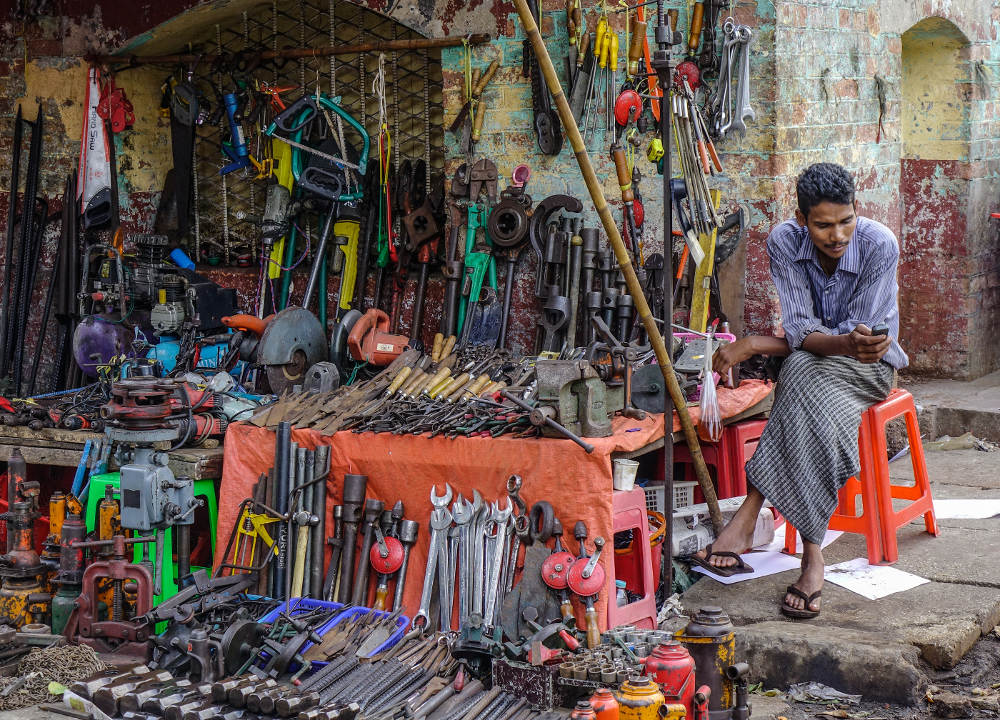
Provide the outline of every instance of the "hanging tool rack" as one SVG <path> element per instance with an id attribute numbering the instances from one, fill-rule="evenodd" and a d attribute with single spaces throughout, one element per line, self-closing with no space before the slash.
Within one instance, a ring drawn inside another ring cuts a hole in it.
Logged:
<path id="1" fill-rule="evenodd" d="M 340 105 L 359 121 L 373 138 L 378 134 L 378 100 L 372 97 L 372 80 L 377 70 L 380 52 L 385 54 L 387 107 L 394 166 L 406 159 L 423 160 L 438 172 L 444 167 L 443 113 L 440 47 L 455 40 L 426 39 L 392 19 L 349 3 L 319 0 L 280 3 L 276 0 L 242 13 L 233 23 L 213 25 L 209 36 L 198 38 L 200 45 L 187 54 L 144 58 L 113 57 L 99 59 L 185 66 L 214 107 L 239 83 L 264 83 L 273 88 L 293 87 L 340 97 Z M 214 112 L 210 121 L 197 126 L 194 151 L 194 200 L 193 249 L 196 260 L 233 265 L 242 259 L 259 257 L 260 233 L 257 227 L 238 218 L 259 216 L 264 208 L 267 181 L 258 177 L 254 167 L 226 174 L 218 172 L 228 161 L 219 148 L 230 139 L 230 129 L 226 112 Z M 257 156 L 259 134 L 248 122 L 244 129 L 251 154 Z M 300 228 L 314 243 L 320 231 L 307 225 Z M 286 92 L 282 99 L 289 103 L 302 93 L 297 89 Z M 425 142 L 429 116 L 429 158 Z"/>

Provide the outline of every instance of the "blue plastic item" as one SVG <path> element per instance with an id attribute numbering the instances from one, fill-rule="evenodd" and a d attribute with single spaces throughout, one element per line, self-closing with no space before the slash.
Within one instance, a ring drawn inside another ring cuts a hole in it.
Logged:
<path id="1" fill-rule="evenodd" d="M 159 343 L 149 348 L 146 358 L 159 361 L 162 365 L 165 372 L 169 373 L 175 369 L 180 342 L 172 337 L 166 336 L 161 338 Z M 202 345 L 196 370 L 215 369 L 220 366 L 229 349 L 228 343 L 215 343 Z M 232 374 L 237 377 L 242 367 L 242 360 L 233 369 Z"/>
<path id="2" fill-rule="evenodd" d="M 337 610 L 345 607 L 342 603 L 322 601 L 308 598 L 291 598 L 288 602 L 284 603 L 260 618 L 257 622 L 266 623 L 274 622 L 283 613 L 287 612 L 286 608 L 291 607 L 291 615 L 300 614 L 314 609 L 321 608 Z M 319 628 L 316 632 L 320 637 L 337 625 L 362 614 L 375 613 L 379 617 L 388 617 L 392 612 L 375 611 L 365 607 L 348 607 Z M 401 640 L 410 624 L 410 618 L 400 615 L 396 622 L 397 627 L 387 640 L 370 653 L 367 657 L 380 653 L 393 647 Z M 315 671 L 329 664 L 324 661 L 312 661 L 311 671 Z M 314 644 L 308 641 L 302 648 L 303 652 Z M 289 669 L 296 669 L 298 665 L 292 664 Z"/>
<path id="3" fill-rule="evenodd" d="M 292 616 L 321 608 L 336 611 L 344 607 L 344 604 L 338 602 L 324 601 L 308 598 L 295 597 L 277 607 L 262 617 L 257 621 L 263 623 L 272 623 L 282 614 L 289 614 L 289 607 Z M 338 622 L 341 616 L 337 614 L 315 631 L 317 635 L 322 636 Z M 312 668 L 317 669 L 328 664 L 325 662 L 312 661 Z M 307 642 L 302 647 L 301 652 L 305 651 L 315 643 Z M 292 663 L 289 668 L 295 670 L 300 666 L 296 663 Z"/>
<path id="4" fill-rule="evenodd" d="M 195 264 L 185 252 L 180 248 L 176 248 L 169 253 L 170 258 L 179 268 L 190 270 L 195 270 Z"/>

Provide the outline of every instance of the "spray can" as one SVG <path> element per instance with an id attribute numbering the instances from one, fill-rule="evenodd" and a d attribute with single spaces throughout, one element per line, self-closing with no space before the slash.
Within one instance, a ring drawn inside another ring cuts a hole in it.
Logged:
<path id="1" fill-rule="evenodd" d="M 619 720 L 620 716 L 620 711 L 619 704 L 613 693 L 608 688 L 599 688 L 590 699 L 590 703 L 596 715 L 596 720 Z"/>
<path id="2" fill-rule="evenodd" d="M 734 705 L 734 682 L 726 676 L 727 669 L 735 663 L 735 639 L 733 626 L 728 616 L 719 606 L 705 606 L 696 614 L 685 628 L 676 632 L 674 637 L 688 650 L 695 664 L 695 680 L 697 686 L 707 685 L 710 689 L 708 710 L 711 718 L 717 713 L 727 715 Z"/>
<path id="3" fill-rule="evenodd" d="M 619 720 L 659 720 L 659 712 L 664 703 L 664 696 L 655 682 L 647 676 L 638 676 L 630 679 L 623 683 L 617 697 L 619 705 Z"/>
<path id="4" fill-rule="evenodd" d="M 677 641 L 668 641 L 656 647 L 645 661 L 645 671 L 660 687 L 667 702 L 676 702 L 684 705 L 688 717 L 692 717 L 692 703 L 695 690 L 695 662 L 686 648 Z"/>

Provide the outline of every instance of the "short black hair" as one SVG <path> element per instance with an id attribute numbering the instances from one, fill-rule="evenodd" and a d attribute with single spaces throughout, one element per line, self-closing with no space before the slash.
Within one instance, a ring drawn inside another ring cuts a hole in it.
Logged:
<path id="1" fill-rule="evenodd" d="M 855 188 L 853 179 L 848 171 L 842 166 L 832 163 L 817 163 L 808 167 L 798 178 L 796 188 L 798 206 L 801 213 L 807 218 L 811 209 L 820 203 L 826 201 L 836 204 L 845 205 L 853 204 L 855 196 Z"/>

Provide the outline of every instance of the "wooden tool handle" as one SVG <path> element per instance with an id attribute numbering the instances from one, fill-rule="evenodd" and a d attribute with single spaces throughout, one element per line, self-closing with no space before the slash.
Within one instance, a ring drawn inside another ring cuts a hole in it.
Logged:
<path id="1" fill-rule="evenodd" d="M 432 354 L 432 361 L 437 362 L 441 361 L 441 354 L 444 344 L 444 337 L 442 333 L 439 332 L 434 335 Z"/>
<path id="2" fill-rule="evenodd" d="M 412 368 L 409 366 L 403 366 L 387 388 L 387 394 L 391 395 L 401 388 L 413 372 Z"/>
<path id="3" fill-rule="evenodd" d="M 677 30 L 678 26 L 679 13 L 678 9 L 667 9 L 667 15 L 669 20 L 670 30 Z"/>
<path id="4" fill-rule="evenodd" d="M 431 399 L 435 399 L 444 393 L 450 388 L 453 387 L 454 378 L 450 377 L 447 377 L 439 382 L 427 388 L 426 391 L 427 396 Z"/>
<path id="5" fill-rule="evenodd" d="M 631 36 L 628 54 L 628 70 L 630 75 L 635 75 L 638 71 L 638 62 L 642 56 L 643 48 L 643 42 L 646 37 L 647 29 L 647 23 L 644 21 L 636 21 L 633 26 L 633 32 Z"/>
<path id="6" fill-rule="evenodd" d="M 457 336 L 451 335 L 446 338 L 444 346 L 441 354 L 443 358 L 447 358 L 451 353 L 457 341 Z"/>
<path id="7" fill-rule="evenodd" d="M 692 13 L 690 30 L 688 42 L 689 54 L 693 55 L 698 46 L 703 24 L 704 14 L 704 2 L 696 2 L 693 9 Z"/>
<path id="8" fill-rule="evenodd" d="M 571 603 L 567 595 L 562 601 L 560 605 L 560 612 L 564 622 L 564 624 L 568 624 L 570 620 L 574 617 L 574 613 Z"/>
<path id="9" fill-rule="evenodd" d="M 634 201 L 634 194 L 632 190 L 631 177 L 623 147 L 619 143 L 615 143 L 612 147 L 612 156 L 615 166 L 618 180 L 624 202 L 630 202 Z"/>
<path id="10" fill-rule="evenodd" d="M 375 599 L 373 606 L 373 609 L 378 610 L 385 610 L 385 604 L 387 596 L 387 591 L 388 589 L 386 584 L 381 582 L 377 585 Z"/>
<path id="11" fill-rule="evenodd" d="M 600 645 L 600 634 L 596 609 L 591 602 L 586 611 L 586 617 L 587 627 L 586 632 L 587 648 L 594 648 Z"/>
<path id="12" fill-rule="evenodd" d="M 485 115 L 486 105 L 485 100 L 480 99 L 477 104 L 471 136 L 473 141 L 478 141 L 480 137 Z"/>
<path id="13" fill-rule="evenodd" d="M 411 394 L 412 390 L 420 380 L 426 376 L 426 372 L 419 368 L 411 372 L 408 380 L 406 380 L 400 390 L 400 394 L 405 395 Z"/>
<path id="14" fill-rule="evenodd" d="M 474 85 L 473 92 L 473 97 L 479 97 L 497 72 L 500 64 L 500 58 L 498 55 L 491 63 L 479 79 Z"/>
<path id="15" fill-rule="evenodd" d="M 591 36 L 589 32 L 584 32 L 581 39 L 577 60 L 578 67 L 582 67 L 584 63 L 591 41 Z"/>
<path id="16" fill-rule="evenodd" d="M 467 101 L 472 99 L 474 96 L 474 90 L 478 83 L 481 75 L 481 71 L 477 68 L 472 70 L 471 81 L 469 85 L 469 95 L 466 99 Z"/>

